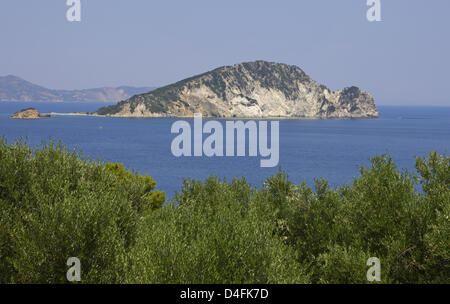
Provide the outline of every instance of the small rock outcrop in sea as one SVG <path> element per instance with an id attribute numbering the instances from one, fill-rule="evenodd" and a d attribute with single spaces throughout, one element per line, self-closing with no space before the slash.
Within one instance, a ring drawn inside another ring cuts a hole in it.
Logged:
<path id="1" fill-rule="evenodd" d="M 332 91 L 313 80 L 297 66 L 260 61 L 218 68 L 210 72 L 189 78 L 171 85 L 160 88 L 145 94 L 136 95 L 115 105 L 101 108 L 94 114 L 121 117 L 192 117 L 194 113 L 202 113 L 203 117 L 238 118 L 263 118 L 267 117 L 302 118 L 371 118 L 378 117 L 378 111 L 372 96 L 356 87 L 352 87 L 337 91 Z"/>
<path id="2" fill-rule="evenodd" d="M 17 112 L 12 115 L 11 118 L 18 119 L 39 119 L 43 118 L 50 117 L 49 115 L 42 115 L 34 108 L 28 108 Z"/>

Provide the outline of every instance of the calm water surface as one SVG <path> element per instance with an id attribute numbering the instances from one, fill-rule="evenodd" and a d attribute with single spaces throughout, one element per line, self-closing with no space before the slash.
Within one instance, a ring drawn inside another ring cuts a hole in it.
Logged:
<path id="1" fill-rule="evenodd" d="M 215 175 L 230 180 L 236 177 L 245 177 L 252 185 L 260 187 L 266 178 L 276 173 L 279 168 L 260 168 L 260 159 L 252 157 L 192 158 L 177 158 L 171 155 L 170 145 L 175 135 L 170 133 L 171 124 L 177 119 L 141 119 L 63 116 L 39 120 L 19 120 L 9 119 L 10 115 L 17 111 L 31 106 L 37 108 L 41 113 L 52 112 L 93 112 L 105 103 L 95 103 L 0 102 L 0 136 L 5 136 L 9 143 L 20 137 L 27 138 L 29 144 L 38 145 L 51 139 L 60 140 L 71 149 L 76 148 L 92 158 L 110 162 L 120 162 L 130 169 L 136 169 L 139 173 L 152 175 L 157 182 L 158 188 L 166 191 L 169 197 L 181 189 L 182 179 L 188 177 L 202 180 L 211 175 Z M 369 157 L 386 152 L 390 154 L 400 167 L 413 169 L 415 155 L 424 156 L 433 150 L 448 154 L 450 146 L 450 107 L 407 107 L 379 106 L 380 118 L 372 120 L 280 120 L 280 167 L 287 171 L 291 180 L 297 183 L 305 181 L 311 186 L 315 177 L 324 177 L 334 186 L 345 184 L 351 181 L 353 177 L 358 176 L 358 165 L 368 165 Z"/>

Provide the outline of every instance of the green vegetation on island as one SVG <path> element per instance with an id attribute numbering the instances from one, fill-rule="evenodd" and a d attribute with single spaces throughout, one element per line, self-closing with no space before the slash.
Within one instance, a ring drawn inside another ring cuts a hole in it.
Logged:
<path id="1" fill-rule="evenodd" d="M 121 117 L 180 117 L 191 116 L 195 113 L 201 113 L 206 117 L 292 117 L 315 118 L 374 118 L 379 116 L 373 97 L 369 94 L 356 87 L 346 88 L 342 90 L 333 92 L 312 79 L 302 70 L 296 66 L 263 61 L 256 61 L 221 67 L 205 73 L 182 80 L 146 93 L 136 95 L 115 105 L 100 108 L 94 114 Z"/>
<path id="2" fill-rule="evenodd" d="M 68 151 L 61 145 L 51 144 L 34 150 L 20 141 L 9 146 L 3 138 L 0 143 L 0 283 L 65 283 L 68 257 L 78 257 L 81 262 L 81 283 L 368 283 L 366 261 L 372 256 L 381 260 L 381 283 L 450 283 L 450 174 L 449 157 L 433 153 L 427 158 L 416 158 L 416 173 L 399 170 L 388 155 L 374 156 L 369 167 L 361 167 L 359 176 L 347 185 L 333 190 L 324 179 L 316 180 L 314 190 L 305 184 L 294 185 L 282 171 L 267 180 L 261 189 L 254 189 L 243 178 L 227 182 L 212 176 L 204 181 L 185 180 L 182 190 L 171 202 L 165 202 L 164 193 L 157 190 L 153 178 L 129 172 L 120 164 L 106 164 L 85 159 L 77 153 Z"/>

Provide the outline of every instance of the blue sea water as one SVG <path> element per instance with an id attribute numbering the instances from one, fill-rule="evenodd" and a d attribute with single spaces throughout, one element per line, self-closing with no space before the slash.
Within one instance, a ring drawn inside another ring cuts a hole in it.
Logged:
<path id="1" fill-rule="evenodd" d="M 61 141 L 70 149 L 76 148 L 95 160 L 124 163 L 126 167 L 154 177 L 160 190 L 165 190 L 168 197 L 172 197 L 175 191 L 180 191 L 183 177 L 203 180 L 212 174 L 230 180 L 236 177 L 245 177 L 253 186 L 260 187 L 264 180 L 277 172 L 278 168 L 260 168 L 260 158 L 250 157 L 188 157 L 175 158 L 171 152 L 171 142 L 176 135 L 170 133 L 171 125 L 176 119 L 155 118 L 151 119 L 116 118 L 69 116 L 62 116 L 39 120 L 15 120 L 8 117 L 15 112 L 31 106 L 37 108 L 41 113 L 54 112 L 92 112 L 106 103 L 57 103 L 35 102 L 0 102 L 0 136 L 5 136 L 10 143 L 21 137 L 26 138 L 29 144 L 38 145 L 51 139 Z M 325 177 L 334 186 L 346 184 L 359 174 L 358 166 L 369 164 L 369 158 L 377 154 L 389 153 L 400 167 L 414 170 L 414 156 L 425 156 L 433 150 L 448 154 L 450 147 L 450 107 L 415 107 L 379 106 L 380 118 L 371 120 L 280 120 L 280 165 L 294 183 L 305 181 L 310 185 L 314 185 L 314 178 Z"/>

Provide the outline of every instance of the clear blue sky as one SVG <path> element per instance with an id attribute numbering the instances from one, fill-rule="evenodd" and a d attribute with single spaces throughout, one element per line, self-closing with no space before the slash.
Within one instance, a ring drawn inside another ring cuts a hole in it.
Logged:
<path id="1" fill-rule="evenodd" d="M 383 21 L 370 23 L 366 19 L 366 0 L 270 0 L 178 0 L 82 0 L 82 22 L 69 23 L 66 19 L 66 0 L 0 0 L 0 75 L 13 74 L 47 87 L 59 89 L 69 89 L 124 85 L 145 86 L 161 86 L 217 67 L 246 61 L 265 60 L 297 65 L 313 78 L 334 90 L 354 84 L 373 94 L 378 104 L 450 105 L 450 0 L 381 0 Z"/>

